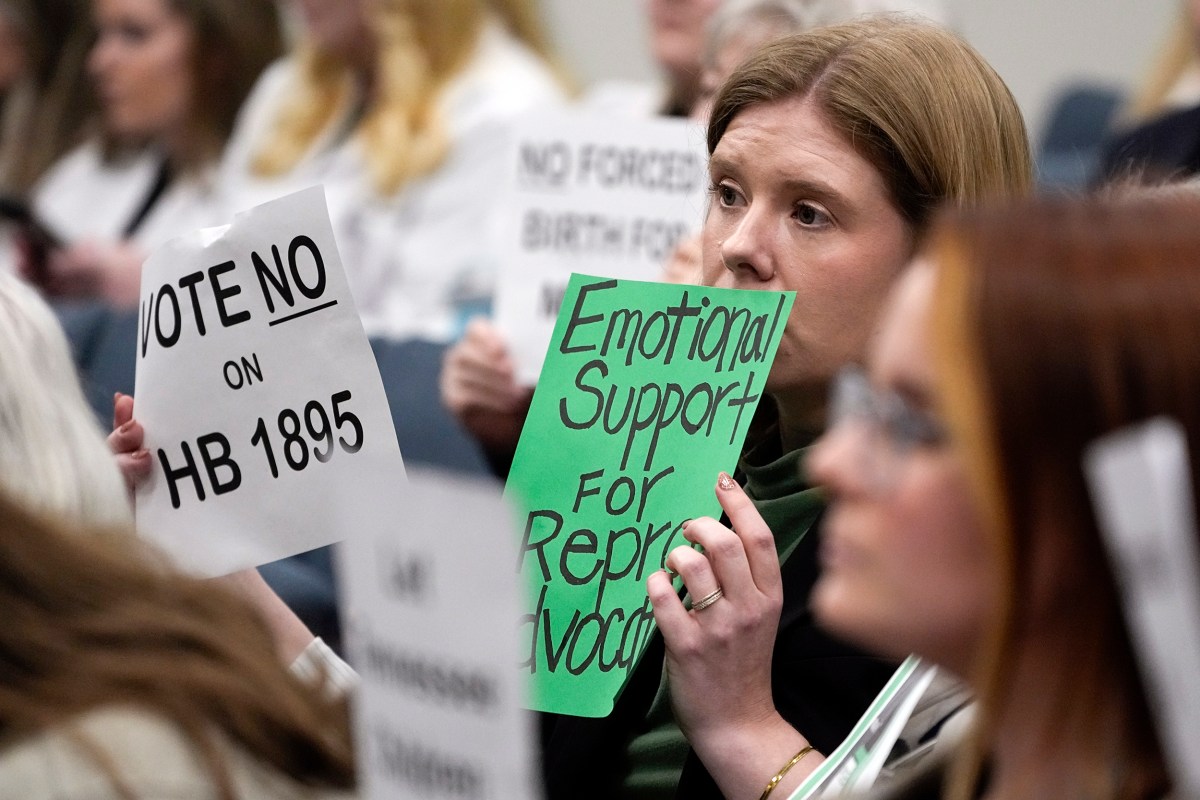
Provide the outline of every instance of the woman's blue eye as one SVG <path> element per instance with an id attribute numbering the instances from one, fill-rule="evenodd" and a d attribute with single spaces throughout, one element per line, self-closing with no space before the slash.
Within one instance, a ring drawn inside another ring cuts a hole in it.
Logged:
<path id="1" fill-rule="evenodd" d="M 732 188 L 727 185 L 722 184 L 717 187 L 718 195 L 722 203 L 728 205 L 737 201 L 736 193 Z"/>

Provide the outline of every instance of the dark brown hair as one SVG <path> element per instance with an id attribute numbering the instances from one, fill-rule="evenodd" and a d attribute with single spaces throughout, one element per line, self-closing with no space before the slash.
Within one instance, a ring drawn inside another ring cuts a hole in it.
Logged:
<path id="1" fill-rule="evenodd" d="M 26 73 L 4 99 L 3 119 L 5 139 L 0 145 L 0 189 L 21 194 L 27 192 L 51 165 L 84 138 L 86 125 L 95 110 L 95 100 L 87 80 L 85 66 L 92 37 L 92 30 L 85 0 L 6 0 L 7 12 L 19 30 L 27 60 Z"/>
<path id="2" fill-rule="evenodd" d="M 282 54 L 282 37 L 278 11 L 274 0 L 164 0 L 170 9 L 186 21 L 193 33 L 192 95 L 182 152 L 173 154 L 176 168 L 185 171 L 195 170 L 213 162 L 219 157 L 233 129 L 239 110 L 264 69 Z M 110 154 L 118 149 L 117 143 L 109 142 L 107 149 Z"/>
<path id="3" fill-rule="evenodd" d="M 751 106 L 797 97 L 810 97 L 833 127 L 882 174 L 898 210 L 918 234 L 924 229 L 932 212 L 945 201 L 966 205 L 991 197 L 1027 195 L 1032 185 L 1032 163 L 1021 112 L 1008 89 L 991 67 L 967 43 L 943 28 L 898 17 L 876 16 L 791 36 L 769 44 L 738 68 L 716 94 L 706 140 L 711 154 L 736 116 Z"/>
<path id="4" fill-rule="evenodd" d="M 348 789 L 354 782 L 346 706 L 323 698 L 318 688 L 294 679 L 277 658 L 268 629 L 247 605 L 210 583 L 187 577 L 149 561 L 135 538 L 125 533 L 79 532 L 35 516 L 0 495 L 0 605 L 6 618 L 0 628 L 0 737 L 8 741 L 39 733 L 103 706 L 131 706 L 157 714 L 178 727 L 210 771 L 219 798 L 234 800 L 233 787 L 215 736 L 216 732 L 280 773 L 306 785 Z M 94 754 L 101 767 L 110 771 L 116 787 L 125 792 L 119 772 L 104 760 L 97 746 Z"/>
<path id="5" fill-rule="evenodd" d="M 1200 449 L 1200 200 L 1175 198 L 1088 200 L 1051 199 L 949 214 L 931 233 L 931 253 L 939 271 L 931 323 L 945 413 L 963 452 L 1000 569 L 1001 607 L 988 632 L 977 683 L 982 713 L 979 743 L 960 771 L 960 791 L 968 785 L 1006 698 L 1021 639 L 1036 625 L 1053 625 L 1059 649 L 1056 666 L 1044 673 L 1044 700 L 1054 712 L 1054 730 L 1029 730 L 1030 747 L 1045 753 L 1060 742 L 1054 767 L 1089 796 L 1115 798 L 1163 796 L 1166 780 L 1162 757 L 1121 610 L 1119 594 L 1100 539 L 1083 472 L 1084 447 L 1104 433 L 1159 414 L 1176 418 L 1187 432 L 1195 476 L 1200 476 L 1195 459 Z M 1047 597 L 1044 577 L 1048 568 L 1054 577 Z"/>

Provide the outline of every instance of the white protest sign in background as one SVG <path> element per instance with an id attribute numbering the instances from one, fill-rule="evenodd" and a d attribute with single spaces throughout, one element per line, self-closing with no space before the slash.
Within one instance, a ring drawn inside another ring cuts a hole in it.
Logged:
<path id="1" fill-rule="evenodd" d="M 167 243 L 152 254 L 142 269 L 134 416 L 144 425 L 153 471 L 136 495 L 138 531 L 166 549 L 181 567 L 203 575 L 217 575 L 287 557 L 343 538 L 329 499 L 339 485 L 359 480 L 368 463 L 393 463 L 402 470 L 400 454 L 381 378 L 352 301 L 333 236 L 322 189 L 316 186 L 238 215 L 230 227 L 200 231 Z"/>
<path id="2" fill-rule="evenodd" d="M 1159 417 L 1109 433 L 1091 444 L 1085 453 L 1084 466 L 1099 526 L 1119 588 L 1128 625 L 1173 779 L 1172 797 L 1200 798 L 1200 741 L 1195 734 L 1200 714 L 1200 695 L 1195 685 L 1200 668 L 1200 553 L 1198 549 L 1195 502 L 1186 429 L 1174 419 Z"/>
<path id="3" fill-rule="evenodd" d="M 517 573 L 504 565 L 517 562 L 516 539 L 497 484 L 427 472 L 415 472 L 406 486 L 380 472 L 353 489 L 364 499 L 341 503 L 349 524 L 361 533 L 340 545 L 338 561 L 343 617 L 351 659 L 362 680 L 355 699 L 354 716 L 362 791 L 369 800 L 452 797 L 473 800 L 531 800 L 541 795 L 536 788 L 532 714 L 523 710 L 523 683 L 512 665 L 518 661 L 518 633 L 513 623 L 519 609 Z M 376 508 L 375 520 L 392 518 L 390 526 L 361 520 L 362 508 L 372 502 Z"/>
<path id="4" fill-rule="evenodd" d="M 535 383 L 571 272 L 608 277 L 649 281 L 658 280 L 679 239 L 700 230 L 708 182 L 703 132 L 697 124 L 677 119 L 636 119 L 600 116 L 588 111 L 558 111 L 526 117 L 513 132 L 510 156 L 509 218 L 500 245 L 500 273 L 496 301 L 496 318 L 518 366 L 518 380 Z"/>

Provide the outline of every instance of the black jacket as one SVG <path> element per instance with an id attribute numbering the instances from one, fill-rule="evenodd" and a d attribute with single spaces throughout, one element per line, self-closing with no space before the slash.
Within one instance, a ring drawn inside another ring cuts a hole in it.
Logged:
<path id="1" fill-rule="evenodd" d="M 1200 105 L 1166 114 L 1115 138 L 1105 149 L 1097 182 L 1132 178 L 1139 181 L 1152 182 L 1183 177 L 1200 172 Z"/>

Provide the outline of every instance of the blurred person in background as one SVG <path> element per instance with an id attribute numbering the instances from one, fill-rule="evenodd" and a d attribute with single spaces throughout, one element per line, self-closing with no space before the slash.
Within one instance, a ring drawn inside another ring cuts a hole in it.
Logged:
<path id="1" fill-rule="evenodd" d="M 304 30 L 290 55 L 265 74 L 248 102 L 223 167 L 222 178 L 230 211 L 245 209 L 300 188 L 323 183 L 342 259 L 360 316 L 369 335 L 446 342 L 458 337 L 466 314 L 490 304 L 495 268 L 491 238 L 505 218 L 497 202 L 505 173 L 506 125 L 530 110 L 562 102 L 565 87 L 548 51 L 535 6 L 524 0 L 297 0 Z"/>
<path id="2" fill-rule="evenodd" d="M 45 273 L 26 274 L 55 295 L 98 297 L 123 307 L 137 304 L 141 263 L 154 247 L 175 236 L 228 221 L 216 197 L 216 169 L 242 103 L 260 73 L 280 51 L 279 19 L 273 0 L 91 0 L 96 37 L 87 64 L 100 103 L 99 133 L 57 163 L 33 190 L 34 212 L 65 239 L 65 247 L 51 254 Z"/>
<path id="3" fill-rule="evenodd" d="M 1200 173 L 1200 96 L 1196 96 L 1196 54 L 1200 47 L 1200 0 L 1182 0 L 1181 20 L 1172 59 L 1164 63 L 1164 78 L 1173 73 L 1173 78 L 1160 79 L 1148 88 L 1154 92 L 1141 99 L 1141 111 L 1152 113 L 1160 102 L 1159 113 L 1130 130 L 1116 134 L 1105 149 L 1096 179 L 1098 183 L 1109 181 L 1146 183 L 1152 184 Z M 1183 107 L 1173 106 L 1169 101 L 1171 91 L 1179 91 Z M 1183 59 L 1180 47 L 1185 43 L 1189 57 Z"/>
<path id="4" fill-rule="evenodd" d="M 47 168 L 84 137 L 84 125 L 94 108 L 85 77 L 85 63 L 92 36 L 85 0 L 3 0 L 0 4 L 0 191 L 22 198 Z"/>
<path id="5" fill-rule="evenodd" d="M 65 336 L 53 312 L 33 288 L 12 275 L 0 274 L 0 488 L 10 497 L 39 512 L 57 515 L 72 523 L 110 528 L 132 524 L 131 509 L 123 482 L 81 388 Z"/>

